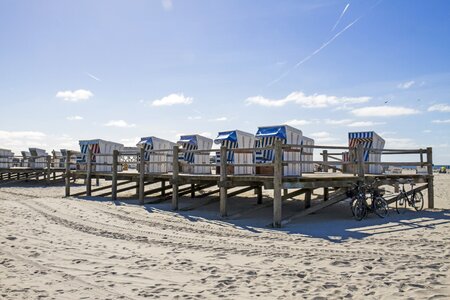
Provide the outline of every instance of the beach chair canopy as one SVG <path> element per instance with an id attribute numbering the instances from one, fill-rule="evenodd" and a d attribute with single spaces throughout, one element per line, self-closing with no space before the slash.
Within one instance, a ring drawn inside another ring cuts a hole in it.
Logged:
<path id="1" fill-rule="evenodd" d="M 29 152 L 31 156 L 46 156 L 47 154 L 46 150 L 37 148 L 29 148 Z"/>
<path id="2" fill-rule="evenodd" d="M 364 161 L 368 161 L 370 153 L 368 149 L 379 149 L 384 147 L 384 145 L 385 141 L 377 134 L 373 131 L 369 131 L 367 132 L 350 132 L 348 133 L 349 143 L 349 147 L 355 147 L 359 144 L 363 144 L 363 145 L 366 150 L 364 150 Z"/>
<path id="3" fill-rule="evenodd" d="M 218 135 L 214 141 L 215 144 L 220 144 L 224 141 L 237 142 L 237 135 L 236 131 L 228 131 L 224 132 L 219 132 Z"/>
<path id="4" fill-rule="evenodd" d="M 138 147 L 139 145 L 152 144 L 152 137 L 144 137 L 137 143 Z"/>
<path id="5" fill-rule="evenodd" d="M 179 141 L 176 143 L 182 144 L 186 144 L 197 145 L 197 136 L 195 135 L 184 135 L 186 136 L 181 136 Z"/>
<path id="6" fill-rule="evenodd" d="M 258 140 L 258 138 L 271 137 L 276 137 L 281 139 L 285 139 L 287 138 L 286 131 L 286 126 L 273 126 L 271 127 L 259 127 L 257 132 L 255 136 Z"/>

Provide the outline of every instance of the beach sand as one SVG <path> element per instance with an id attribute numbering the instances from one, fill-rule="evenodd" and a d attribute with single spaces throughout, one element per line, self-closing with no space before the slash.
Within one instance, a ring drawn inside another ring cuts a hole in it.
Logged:
<path id="1" fill-rule="evenodd" d="M 230 217 L 224 220 L 218 217 L 218 204 L 213 198 L 197 199 L 181 199 L 180 207 L 185 207 L 204 202 L 211 203 L 194 210 L 175 212 L 170 211 L 170 203 L 148 204 L 144 207 L 135 205 L 133 201 L 111 201 L 95 199 L 62 198 L 64 186 L 46 187 L 30 184 L 4 186 L 0 188 L 0 298 L 9 299 L 138 299 L 142 298 L 179 299 L 338 299 L 347 298 L 362 299 L 448 299 L 450 295 L 450 174 L 440 174 L 435 177 L 435 209 L 398 215 L 393 209 L 385 220 L 372 215 L 359 222 L 353 219 L 347 202 L 342 202 L 314 214 L 296 220 L 277 230 L 267 226 L 271 221 L 271 200 L 266 196 L 263 204 L 258 206 L 254 194 L 230 199 Z M 283 206 L 284 214 L 294 213 L 303 207 L 302 201 L 288 201 Z"/>

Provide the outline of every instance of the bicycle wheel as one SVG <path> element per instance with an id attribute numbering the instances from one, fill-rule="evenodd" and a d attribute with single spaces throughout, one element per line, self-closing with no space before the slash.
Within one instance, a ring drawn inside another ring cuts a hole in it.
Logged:
<path id="1" fill-rule="evenodd" d="M 379 196 L 373 200 L 373 209 L 376 214 L 381 218 L 385 218 L 388 214 L 388 205 L 386 201 L 383 197 Z"/>
<path id="2" fill-rule="evenodd" d="M 423 194 L 419 191 L 414 194 L 412 199 L 412 206 L 416 209 L 414 210 L 418 211 L 422 210 L 424 205 L 424 201 Z"/>
<path id="3" fill-rule="evenodd" d="M 404 194 L 399 194 L 396 201 L 396 210 L 398 214 L 402 214 L 406 212 L 407 208 L 406 209 L 408 200 L 406 195 Z"/>
<path id="4" fill-rule="evenodd" d="M 367 208 L 363 200 L 364 199 L 356 198 L 352 206 L 352 211 L 355 219 L 359 221 L 361 221 L 365 216 L 367 212 Z"/>

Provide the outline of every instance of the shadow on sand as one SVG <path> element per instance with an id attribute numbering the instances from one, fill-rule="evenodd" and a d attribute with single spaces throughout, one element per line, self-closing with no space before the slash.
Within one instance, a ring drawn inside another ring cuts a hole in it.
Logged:
<path id="1" fill-rule="evenodd" d="M 287 234 L 294 234 L 327 240 L 336 243 L 340 243 L 349 239 L 361 239 L 382 234 L 388 234 L 394 237 L 397 232 L 422 229 L 432 230 L 436 227 L 450 222 L 450 210 L 425 210 L 418 212 L 412 210 L 400 215 L 392 207 L 387 218 L 382 219 L 372 213 L 361 221 L 353 220 L 348 201 L 343 201 L 310 215 L 298 219 L 278 229 L 271 228 L 270 224 L 272 220 L 272 201 L 266 196 L 262 205 L 256 204 L 256 198 L 244 197 L 236 197 L 229 200 L 229 217 L 221 218 L 218 213 L 219 209 L 218 199 L 212 197 L 200 199 L 181 197 L 179 204 L 180 210 L 175 212 L 171 210 L 170 200 L 160 203 L 144 205 L 144 209 L 149 213 L 149 219 L 154 212 L 170 214 L 192 222 L 206 222 L 225 227 L 232 227 L 257 234 L 270 231 L 283 232 Z M 301 210 L 304 204 L 302 200 L 294 200 L 283 203 L 283 214 L 285 218 L 290 216 Z M 122 199 L 114 202 L 116 206 L 130 205 L 134 206 L 139 204 L 136 199 Z M 111 198 L 89 197 L 83 197 L 84 200 L 103 202 L 110 202 Z M 193 210 L 183 211 L 183 208 L 189 208 L 195 206 Z M 151 199 L 146 199 L 147 203 Z M 204 201 L 205 205 L 201 205 Z"/>

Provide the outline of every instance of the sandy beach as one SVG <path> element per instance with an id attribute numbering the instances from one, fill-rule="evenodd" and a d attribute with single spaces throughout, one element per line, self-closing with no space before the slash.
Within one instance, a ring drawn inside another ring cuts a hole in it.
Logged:
<path id="1" fill-rule="evenodd" d="M 263 206 L 257 207 L 253 193 L 241 198 L 232 198 L 230 205 L 231 216 L 227 219 L 218 218 L 218 202 L 190 211 L 171 212 L 168 202 L 139 207 L 131 201 L 112 201 L 95 199 L 62 198 L 63 186 L 45 187 L 30 184 L 4 186 L 0 188 L 0 297 L 6 299 L 132 299 L 149 298 L 172 299 L 344 299 L 448 299 L 450 278 L 450 175 L 444 174 L 435 177 L 435 209 L 398 215 L 393 208 L 386 220 L 372 215 L 360 222 L 353 220 L 347 201 L 294 221 L 277 231 L 267 226 L 271 221 L 271 200 L 265 196 Z M 291 201 L 284 205 L 286 212 L 300 208 L 299 201 Z M 255 210 L 244 215 L 238 214 L 242 204 Z M 181 206 L 188 206 L 200 199 L 181 199 Z"/>

